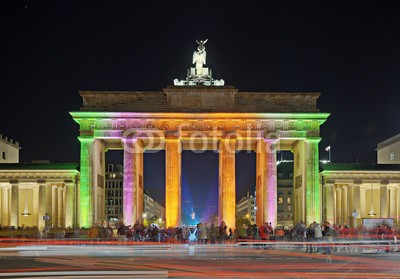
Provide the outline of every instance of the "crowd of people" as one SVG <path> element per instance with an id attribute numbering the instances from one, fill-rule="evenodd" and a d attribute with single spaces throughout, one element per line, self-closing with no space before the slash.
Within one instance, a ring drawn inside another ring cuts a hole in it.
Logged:
<path id="1" fill-rule="evenodd" d="M 386 240 L 396 242 L 400 232 L 399 228 L 391 228 L 385 223 L 368 230 L 364 228 L 351 228 L 345 224 L 339 225 L 332 225 L 327 222 L 321 225 L 315 221 L 308 226 L 302 221 L 292 227 L 284 227 L 280 226 L 273 228 L 271 223 L 266 223 L 259 227 L 255 224 L 240 224 L 234 231 L 226 226 L 225 221 L 219 224 L 202 222 L 194 226 L 181 226 L 173 228 L 163 228 L 156 224 L 151 224 L 146 226 L 139 220 L 132 226 L 127 226 L 120 222 L 114 226 L 106 222 L 92 226 L 91 228 L 57 228 L 47 227 L 41 231 L 34 227 L 0 227 L 0 237 L 19 238 L 48 238 L 52 239 L 77 238 L 81 239 L 83 238 L 105 240 L 114 240 L 143 242 L 147 241 L 152 242 L 163 242 L 186 243 L 194 242 L 202 244 L 207 244 L 226 243 L 226 241 L 288 241 L 295 242 L 295 246 L 299 249 L 305 248 L 306 253 L 321 252 L 322 245 L 317 245 L 314 243 L 323 242 L 339 241 L 348 242 L 351 238 L 355 241 L 363 241 L 367 239 L 380 240 Z M 330 253 L 329 245 L 325 245 L 324 252 Z"/>

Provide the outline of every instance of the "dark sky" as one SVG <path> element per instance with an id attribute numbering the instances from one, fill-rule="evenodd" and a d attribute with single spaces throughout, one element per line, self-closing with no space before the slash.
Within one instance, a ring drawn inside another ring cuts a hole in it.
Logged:
<path id="1" fill-rule="evenodd" d="M 377 143 L 400 132 L 400 109 L 400 1 L 187 1 L 52 1 L 7 1 L 0 5 L 0 70 L 1 86 L 0 133 L 19 141 L 22 147 L 21 160 L 46 159 L 54 161 L 79 161 L 78 127 L 67 112 L 80 109 L 81 100 L 77 90 L 160 90 L 171 83 L 174 78 L 183 78 L 191 61 L 196 39 L 210 39 L 206 45 L 208 66 L 212 68 L 215 78 L 221 78 L 242 91 L 318 91 L 322 93 L 318 104 L 321 111 L 332 113 L 322 128 L 321 157 L 326 156 L 323 146 L 331 144 L 333 162 L 375 162 Z"/>

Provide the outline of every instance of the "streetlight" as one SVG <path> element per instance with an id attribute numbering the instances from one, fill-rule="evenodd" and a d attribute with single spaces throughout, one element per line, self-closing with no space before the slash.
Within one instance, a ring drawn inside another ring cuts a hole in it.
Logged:
<path id="1" fill-rule="evenodd" d="M 329 155 L 328 160 L 329 164 L 331 161 L 331 146 L 330 145 L 325 148 L 325 149 L 328 153 L 328 157 Z"/>

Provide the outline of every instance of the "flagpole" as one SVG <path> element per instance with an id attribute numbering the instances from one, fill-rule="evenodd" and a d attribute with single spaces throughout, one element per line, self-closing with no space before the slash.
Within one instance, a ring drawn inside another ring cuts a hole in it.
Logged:
<path id="1" fill-rule="evenodd" d="M 331 163 L 331 146 L 329 149 L 329 163 Z"/>

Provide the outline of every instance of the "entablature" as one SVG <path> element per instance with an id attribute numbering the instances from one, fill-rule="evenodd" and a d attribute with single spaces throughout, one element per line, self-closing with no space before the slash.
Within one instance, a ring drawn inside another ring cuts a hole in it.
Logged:
<path id="1" fill-rule="evenodd" d="M 2 170 L 0 173 L 0 182 L 3 183 L 44 183 L 42 184 L 49 183 L 62 183 L 66 181 L 73 181 L 74 184 L 79 177 L 79 172 L 76 170 L 64 171 L 66 172 L 48 171 L 37 172 L 29 171 L 20 171 L 16 172 L 15 170 Z"/>
<path id="2" fill-rule="evenodd" d="M 280 133 L 282 137 L 319 137 L 319 126 L 324 123 L 329 114 L 320 113 L 314 114 L 240 114 L 216 113 L 202 114 L 182 113 L 157 114 L 159 113 L 148 114 L 126 113 L 122 115 L 119 113 L 101 113 L 71 112 L 71 114 L 80 126 L 81 134 L 95 136 L 106 135 L 106 137 L 113 137 L 113 132 L 116 137 L 124 131 L 131 129 L 144 132 L 155 130 L 160 131 L 191 131 L 195 132 L 200 131 L 204 132 L 211 131 L 234 131 L 241 134 L 256 132 L 273 132 Z"/>
<path id="3" fill-rule="evenodd" d="M 366 171 L 358 172 L 344 171 L 340 172 L 336 171 L 334 172 L 322 172 L 321 175 L 322 179 L 325 185 L 332 184 L 351 184 L 355 185 L 368 184 L 395 184 L 400 182 L 400 171 L 379 171 L 381 172 L 373 171 Z"/>

